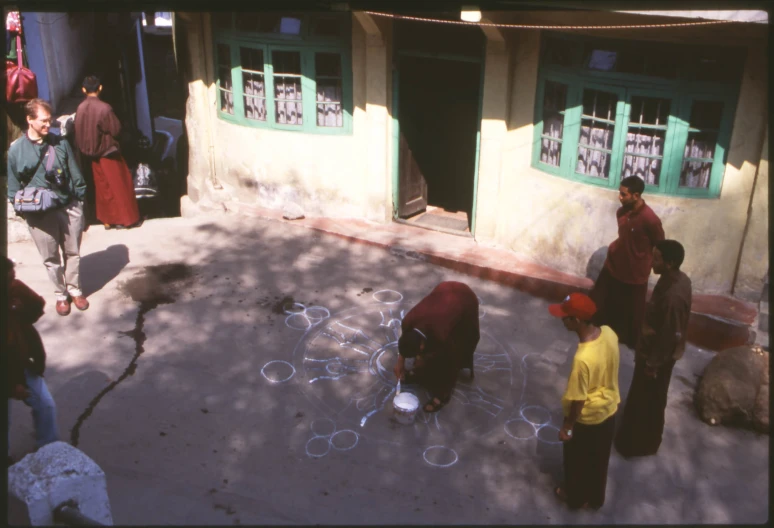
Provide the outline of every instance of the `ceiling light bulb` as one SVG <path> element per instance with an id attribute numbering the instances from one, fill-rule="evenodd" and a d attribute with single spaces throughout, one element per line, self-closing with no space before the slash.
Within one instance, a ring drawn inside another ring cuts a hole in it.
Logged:
<path id="1" fill-rule="evenodd" d="M 480 22 L 481 18 L 481 12 L 475 8 L 471 7 L 463 7 L 461 11 L 461 20 L 468 22 Z"/>

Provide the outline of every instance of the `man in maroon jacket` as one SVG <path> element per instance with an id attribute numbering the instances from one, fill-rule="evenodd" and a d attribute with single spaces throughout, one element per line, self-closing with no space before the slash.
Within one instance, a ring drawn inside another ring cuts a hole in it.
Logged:
<path id="1" fill-rule="evenodd" d="M 14 263 L 6 257 L 1 257 L 2 269 L 7 278 L 8 298 L 8 325 L 2 352 L 7 358 L 7 395 L 9 399 L 8 412 L 8 437 L 10 450 L 10 437 L 11 399 L 21 400 L 32 409 L 38 448 L 59 439 L 55 404 L 43 378 L 45 368 L 46 356 L 41 338 L 33 325 L 44 313 L 45 300 L 22 282 L 15 278 Z M 9 455 L 8 464 L 11 460 Z"/>
<path id="2" fill-rule="evenodd" d="M 85 100 L 78 106 L 75 116 L 75 142 L 83 157 L 84 164 L 90 164 L 93 175 L 95 191 L 96 217 L 108 229 L 115 227 L 122 228 L 139 226 L 141 222 L 131 174 L 121 154 L 117 138 L 121 130 L 121 125 L 111 106 L 99 98 L 102 88 L 100 79 L 95 76 L 87 76 L 83 82 L 83 91 L 86 95 Z"/>
<path id="3" fill-rule="evenodd" d="M 609 325 L 619 337 L 619 342 L 632 348 L 636 346 L 645 311 L 647 290 L 655 244 L 665 238 L 660 219 L 641 197 L 645 186 L 643 180 L 636 176 L 630 176 L 622 180 L 619 190 L 619 199 L 621 206 L 616 213 L 619 237 L 610 244 L 604 266 L 590 294 L 598 309 L 593 321 L 596 326 Z"/>

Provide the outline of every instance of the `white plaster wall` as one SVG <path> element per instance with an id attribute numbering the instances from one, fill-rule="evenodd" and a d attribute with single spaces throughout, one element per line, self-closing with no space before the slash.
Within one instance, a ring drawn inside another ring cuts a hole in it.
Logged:
<path id="1" fill-rule="evenodd" d="M 531 168 L 534 109 L 538 62 L 539 34 L 525 32 L 515 44 L 511 113 L 504 148 L 498 207 L 490 213 L 497 216 L 496 242 L 531 260 L 553 268 L 580 276 L 586 276 L 593 254 L 602 252 L 617 235 L 615 212 L 618 206 L 617 190 L 603 189 L 553 176 Z M 731 292 L 747 219 L 747 212 L 760 154 L 760 147 L 766 122 L 767 91 L 765 50 L 750 46 L 733 127 L 733 132 L 720 199 L 693 199 L 645 194 L 644 198 L 662 220 L 667 237 L 679 240 L 686 247 L 686 259 L 683 268 L 691 277 L 696 291 L 727 294 Z"/>

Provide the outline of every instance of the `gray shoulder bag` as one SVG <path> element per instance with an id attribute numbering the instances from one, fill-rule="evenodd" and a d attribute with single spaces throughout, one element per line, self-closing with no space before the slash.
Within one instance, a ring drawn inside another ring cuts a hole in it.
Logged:
<path id="1" fill-rule="evenodd" d="M 14 195 L 13 207 L 16 212 L 23 213 L 39 213 L 62 206 L 62 204 L 58 196 L 50 189 L 39 187 L 31 187 L 27 185 L 23 185 L 21 189 Z M 50 173 L 53 166 L 53 162 L 56 157 L 54 147 L 50 145 L 48 147 L 48 159 L 46 165 L 46 174 Z M 38 165 L 42 162 L 42 157 Z M 37 171 L 37 166 L 33 173 Z"/>

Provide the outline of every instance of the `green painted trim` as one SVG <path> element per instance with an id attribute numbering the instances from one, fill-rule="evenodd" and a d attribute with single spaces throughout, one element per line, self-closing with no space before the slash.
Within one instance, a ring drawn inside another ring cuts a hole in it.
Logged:
<path id="1" fill-rule="evenodd" d="M 220 111 L 219 98 L 217 113 L 219 118 L 231 123 L 247 127 L 319 135 L 352 135 L 353 123 L 353 81 L 351 51 L 347 48 L 316 45 L 299 46 L 287 43 L 265 43 L 231 36 L 214 38 L 214 43 L 216 52 L 214 56 L 216 73 L 218 70 L 217 44 L 229 45 L 232 64 L 231 70 L 234 99 L 234 115 Z M 273 51 L 289 51 L 299 53 L 301 58 L 302 94 L 311 94 L 302 98 L 303 124 L 299 125 L 280 124 L 275 122 Z M 316 96 L 315 53 L 335 53 L 341 57 L 342 83 L 343 127 L 321 127 L 316 124 Z M 262 51 L 264 56 L 264 81 L 265 85 L 267 121 L 248 119 L 244 114 L 244 107 L 240 50 L 243 47 Z"/>
<path id="2" fill-rule="evenodd" d="M 392 69 L 392 87 L 393 91 L 392 104 L 392 175 L 393 185 L 392 189 L 393 201 L 393 219 L 399 219 L 399 202 L 400 198 L 399 189 L 399 170 L 400 158 L 399 149 L 400 125 L 398 115 L 399 95 L 398 97 L 399 87 L 399 68 L 397 63 Z M 395 57 L 395 61 L 399 61 L 399 57 Z"/>
<path id="3" fill-rule="evenodd" d="M 646 185 L 646 192 L 659 194 L 701 198 L 717 198 L 720 192 L 725 165 L 726 151 L 730 141 L 738 91 L 738 86 L 729 92 L 729 84 L 717 84 L 709 89 L 707 83 L 673 83 L 671 87 L 638 84 L 621 84 L 610 78 L 609 83 L 589 82 L 590 76 L 583 74 L 574 74 L 545 67 L 538 78 L 535 110 L 532 166 L 544 172 L 571 180 L 604 187 L 617 188 L 620 182 L 631 109 L 632 96 L 660 97 L 671 100 L 670 114 L 667 122 L 662 167 L 658 185 Z M 571 161 L 577 158 L 578 141 L 582 106 L 582 91 L 585 87 L 619 94 L 619 100 L 616 110 L 616 128 L 609 181 L 577 174 Z M 680 188 L 679 181 L 685 144 L 688 136 L 691 106 L 696 100 L 723 101 L 724 107 L 716 147 L 709 189 Z M 568 85 L 567 110 L 565 114 L 561 161 L 559 169 L 539 161 L 542 132 L 542 110 L 546 80 Z"/>
<path id="4" fill-rule="evenodd" d="M 461 62 L 481 63 L 480 64 L 485 63 L 485 59 L 481 57 L 480 58 L 458 54 L 439 53 L 433 52 L 428 52 L 413 50 L 398 50 L 397 54 L 400 56 L 431 58 Z"/>
<path id="5" fill-rule="evenodd" d="M 472 237 L 475 239 L 476 224 L 478 191 L 479 177 L 479 167 L 481 156 L 481 129 L 483 114 L 483 101 L 485 81 L 486 65 L 486 45 L 484 47 L 480 64 L 480 73 L 479 96 L 477 118 L 476 145 L 474 168 L 473 193 L 472 199 L 470 232 Z"/>

